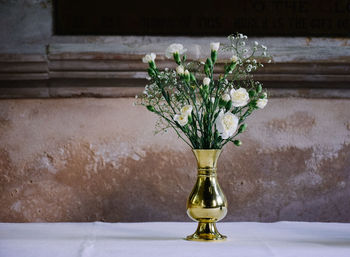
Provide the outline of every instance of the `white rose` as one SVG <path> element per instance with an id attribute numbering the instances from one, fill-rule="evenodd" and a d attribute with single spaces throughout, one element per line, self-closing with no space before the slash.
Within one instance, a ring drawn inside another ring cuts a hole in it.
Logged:
<path id="1" fill-rule="evenodd" d="M 187 50 L 186 48 L 185 50 L 182 44 L 180 44 L 174 43 L 176 44 L 171 44 L 166 50 L 165 54 L 167 58 L 172 58 L 174 53 L 182 54 L 186 52 Z"/>
<path id="2" fill-rule="evenodd" d="M 222 110 L 221 110 L 217 118 L 215 123 L 216 125 L 216 127 L 220 135 L 223 139 L 227 139 L 232 136 L 237 129 L 239 120 L 237 116 L 236 116 L 230 112 L 223 113 L 225 112 Z"/>
<path id="3" fill-rule="evenodd" d="M 182 75 L 183 75 L 185 71 L 183 66 L 181 65 L 179 65 L 176 69 L 177 74 Z"/>
<path id="4" fill-rule="evenodd" d="M 226 102 L 230 101 L 231 99 L 230 95 L 228 94 L 224 94 L 222 97 L 222 99 Z"/>
<path id="5" fill-rule="evenodd" d="M 238 57 L 235 55 L 233 55 L 230 60 L 232 61 L 230 62 L 237 62 L 238 61 Z"/>
<path id="6" fill-rule="evenodd" d="M 212 42 L 211 44 L 210 42 L 210 47 L 211 51 L 218 51 L 218 50 L 220 46 L 220 42 Z"/>
<path id="7" fill-rule="evenodd" d="M 188 115 L 178 114 L 177 113 L 174 117 L 174 121 L 178 122 L 180 126 L 185 126 L 188 122 Z"/>
<path id="8" fill-rule="evenodd" d="M 203 85 L 207 85 L 208 86 L 209 85 L 211 80 L 209 79 L 211 78 L 205 77 L 203 80 Z"/>
<path id="9" fill-rule="evenodd" d="M 257 102 L 257 107 L 261 109 L 262 109 L 267 105 L 268 101 L 268 99 L 266 98 L 262 99 L 259 99 Z"/>
<path id="10" fill-rule="evenodd" d="M 193 109 L 191 105 L 186 105 L 182 107 L 181 110 L 181 114 L 183 115 L 187 115 L 187 116 L 191 114 L 192 110 Z"/>
<path id="11" fill-rule="evenodd" d="M 239 88 L 238 90 L 232 89 L 230 92 L 231 99 L 232 101 L 232 105 L 235 107 L 239 107 L 244 106 L 248 103 L 249 99 L 249 95 L 245 88 Z"/>
<path id="12" fill-rule="evenodd" d="M 152 61 L 153 63 L 156 57 L 156 54 L 154 53 L 149 53 L 151 54 L 146 54 L 142 59 L 143 63 L 148 63 Z"/>

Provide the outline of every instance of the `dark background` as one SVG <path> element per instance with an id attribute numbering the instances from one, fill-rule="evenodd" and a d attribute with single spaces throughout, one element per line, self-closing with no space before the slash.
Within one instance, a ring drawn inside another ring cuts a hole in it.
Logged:
<path id="1" fill-rule="evenodd" d="M 97 1 L 87 0 L 55 0 L 54 5 L 55 35 L 157 35 L 192 36 L 227 35 L 238 31 L 253 36 L 325 36 L 329 37 L 344 36 L 350 36 L 350 0 L 313 0 L 265 0 L 217 1 L 192 1 L 174 0 L 162 1 L 158 0 L 137 2 L 131 1 L 101 0 Z"/>

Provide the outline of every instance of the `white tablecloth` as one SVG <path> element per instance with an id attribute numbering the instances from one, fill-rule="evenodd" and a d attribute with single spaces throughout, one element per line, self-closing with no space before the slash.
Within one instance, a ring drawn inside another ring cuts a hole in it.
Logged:
<path id="1" fill-rule="evenodd" d="M 96 222 L 92 223 L 0 223 L 0 257 L 38 257 L 45 256 L 52 257 L 56 256 L 69 257 L 120 257 L 139 256 L 170 257 L 174 256 L 179 257 L 213 256 L 218 257 L 225 256 L 236 257 L 288 257 L 350 257 L 350 224 L 328 223 L 287 222 L 269 223 L 258 223 L 248 222 L 228 223 L 222 222 L 218 224 L 219 231 L 228 236 L 228 240 L 223 242 L 192 242 L 182 239 L 195 231 L 196 223 L 157 222 L 153 223 L 106 223 Z"/>

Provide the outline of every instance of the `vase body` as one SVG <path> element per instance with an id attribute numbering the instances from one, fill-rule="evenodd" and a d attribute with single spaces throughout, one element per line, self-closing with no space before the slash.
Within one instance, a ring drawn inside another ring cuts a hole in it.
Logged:
<path id="1" fill-rule="evenodd" d="M 219 185 L 217 178 L 217 161 L 222 150 L 214 149 L 196 150 L 195 148 L 193 151 L 197 161 L 198 172 L 197 175 L 197 180 L 187 202 L 187 213 L 190 218 L 198 222 L 198 226 L 196 232 L 185 239 L 189 240 L 202 241 L 223 240 L 227 237 L 222 235 L 217 231 L 216 222 L 224 218 L 227 212 L 227 201 Z"/>

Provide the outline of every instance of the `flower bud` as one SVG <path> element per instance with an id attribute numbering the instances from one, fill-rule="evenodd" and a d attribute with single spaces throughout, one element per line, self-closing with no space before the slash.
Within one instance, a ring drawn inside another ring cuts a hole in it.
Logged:
<path id="1" fill-rule="evenodd" d="M 236 63 L 238 61 L 238 57 L 235 55 L 233 55 L 230 60 L 232 61 L 230 62 Z"/>
<path id="2" fill-rule="evenodd" d="M 208 58 L 207 57 L 206 63 L 210 69 L 211 67 L 212 69 L 213 64 L 212 60 Z"/>
<path id="3" fill-rule="evenodd" d="M 190 74 L 188 70 L 185 70 L 184 73 L 184 77 L 187 82 L 191 81 L 190 80 Z"/>
<path id="4" fill-rule="evenodd" d="M 153 69 L 157 69 L 156 68 L 155 62 L 151 61 L 150 63 L 149 61 L 149 67 Z"/>
<path id="5" fill-rule="evenodd" d="M 188 123 L 191 124 L 192 122 L 192 116 L 190 115 L 188 115 Z"/>
<path id="6" fill-rule="evenodd" d="M 205 74 L 209 76 L 210 74 L 210 69 L 206 63 L 204 66 L 204 68 Z"/>
<path id="7" fill-rule="evenodd" d="M 239 140 L 234 140 L 233 143 L 237 146 L 241 146 L 242 144 L 243 143 Z"/>
<path id="8" fill-rule="evenodd" d="M 184 73 L 185 71 L 183 66 L 181 65 L 179 65 L 176 69 L 177 74 L 180 75 L 184 75 Z"/>
<path id="9" fill-rule="evenodd" d="M 190 80 L 194 82 L 196 81 L 196 79 L 193 73 L 190 73 Z"/>
<path id="10" fill-rule="evenodd" d="M 149 105 L 146 106 L 146 107 L 149 111 L 154 112 L 155 110 L 153 106 Z"/>
<path id="11" fill-rule="evenodd" d="M 173 53 L 173 56 L 175 61 L 179 66 L 181 64 L 181 60 L 178 52 L 174 52 L 176 53 Z"/>
<path id="12" fill-rule="evenodd" d="M 264 92 L 258 97 L 261 99 L 267 98 L 267 94 L 268 93 Z"/>
<path id="13" fill-rule="evenodd" d="M 213 63 L 215 63 L 217 59 L 217 51 L 211 51 L 211 59 Z"/>
<path id="14" fill-rule="evenodd" d="M 226 94 L 223 95 L 222 98 L 225 102 L 227 102 L 231 100 L 231 99 L 230 95 L 226 93 Z"/>
<path id="15" fill-rule="evenodd" d="M 262 88 L 261 84 L 258 84 L 256 88 L 257 93 L 261 93 L 262 89 Z"/>
<path id="16" fill-rule="evenodd" d="M 203 79 L 203 85 L 208 86 L 209 85 L 211 81 L 210 78 L 206 77 Z"/>
<path id="17" fill-rule="evenodd" d="M 156 74 L 154 70 L 155 69 L 149 68 L 147 69 L 149 70 L 147 70 L 150 77 L 152 77 L 156 76 Z"/>
<path id="18" fill-rule="evenodd" d="M 211 52 L 212 51 L 216 51 L 214 52 L 218 51 L 218 50 L 220 46 L 220 42 L 214 42 L 210 43 Z"/>
<path id="19" fill-rule="evenodd" d="M 239 127 L 238 132 L 238 133 L 242 133 L 246 130 L 247 126 L 246 124 L 243 124 Z"/>

